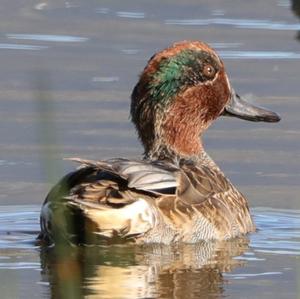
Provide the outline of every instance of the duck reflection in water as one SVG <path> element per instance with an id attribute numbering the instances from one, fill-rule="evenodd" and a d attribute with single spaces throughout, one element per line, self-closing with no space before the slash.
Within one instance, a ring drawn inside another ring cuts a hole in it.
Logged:
<path id="1" fill-rule="evenodd" d="M 51 298 L 131 298 L 219 298 L 223 294 L 225 281 L 222 273 L 233 270 L 245 262 L 234 257 L 244 254 L 248 247 L 248 239 L 244 237 L 226 241 L 206 242 L 191 245 L 183 244 L 175 246 L 158 245 L 148 245 L 142 246 L 130 245 L 62 247 L 42 248 L 41 259 L 43 280 L 50 281 Z"/>

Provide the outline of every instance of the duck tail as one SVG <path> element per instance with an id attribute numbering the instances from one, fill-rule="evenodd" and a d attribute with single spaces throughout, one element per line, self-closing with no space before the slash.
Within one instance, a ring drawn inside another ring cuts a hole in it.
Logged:
<path id="1" fill-rule="evenodd" d="M 133 202 L 117 209 L 107 205 L 101 205 L 77 199 L 68 202 L 68 204 L 75 209 L 80 210 L 84 220 L 85 232 L 92 235 L 93 238 L 98 237 L 103 239 L 116 241 L 116 239 L 124 240 L 128 241 L 128 239 L 135 238 L 143 235 L 155 226 L 155 218 L 154 211 L 149 203 L 145 199 L 139 198 Z"/>

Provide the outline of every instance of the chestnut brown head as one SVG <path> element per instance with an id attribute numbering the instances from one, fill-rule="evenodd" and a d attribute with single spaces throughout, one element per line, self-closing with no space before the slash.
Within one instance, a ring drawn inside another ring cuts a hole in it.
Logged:
<path id="1" fill-rule="evenodd" d="M 228 113 L 233 114 L 233 102 L 236 97 L 234 91 L 231 87 L 222 62 L 214 50 L 204 43 L 196 41 L 184 41 L 175 44 L 168 48 L 154 55 L 149 61 L 132 93 L 131 112 L 132 120 L 136 127 L 140 138 L 144 146 L 146 157 L 162 159 L 168 156 L 177 155 L 187 157 L 199 155 L 203 151 L 200 135 L 219 115 L 225 114 L 226 106 L 230 107 Z M 258 120 L 268 121 L 266 118 Z M 244 119 L 250 119 L 247 115 Z M 236 115 L 241 118 L 241 115 Z"/>

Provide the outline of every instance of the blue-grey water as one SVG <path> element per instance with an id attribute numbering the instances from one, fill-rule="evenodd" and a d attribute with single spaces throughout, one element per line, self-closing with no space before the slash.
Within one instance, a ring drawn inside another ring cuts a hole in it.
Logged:
<path id="1" fill-rule="evenodd" d="M 79 274 L 72 277 L 76 282 L 82 296 L 98 298 L 218 298 L 222 296 L 232 298 L 296 298 L 297 286 L 297 265 L 300 254 L 300 211 L 268 208 L 253 208 L 252 212 L 259 231 L 246 238 L 222 242 L 215 242 L 192 245 L 182 245 L 175 248 L 164 246 L 112 246 L 85 247 L 68 250 L 68 267 L 74 263 Z M 65 261 L 53 258 L 53 248 L 45 249 L 35 245 L 35 239 L 40 226 L 38 221 L 40 207 L 36 205 L 0 206 L 0 271 L 2 295 L 6 298 L 33 298 L 50 297 L 55 294 L 58 282 L 55 278 L 56 264 L 63 269 Z"/>
<path id="2" fill-rule="evenodd" d="M 300 298 L 299 236 L 300 232 L 300 124 L 299 120 L 300 102 L 299 90 L 300 58 L 300 0 L 231 1 L 211 0 L 198 1 L 84 0 L 59 1 L 55 0 L 9 1 L 0 0 L 0 243 L 0 298 L 77 298 L 84 297 L 100 298 Z M 34 240 L 39 230 L 39 209 L 50 187 L 65 173 L 74 168 L 73 164 L 61 159 L 76 156 L 92 159 L 104 159 L 114 157 L 140 157 L 142 150 L 129 118 L 130 93 L 141 71 L 152 54 L 177 40 L 205 40 L 214 47 L 223 59 L 235 90 L 250 101 L 274 110 L 281 115 L 282 121 L 277 124 L 252 123 L 230 118 L 219 119 L 208 131 L 204 137 L 206 149 L 233 182 L 247 196 L 259 231 L 248 237 L 227 242 L 207 243 L 176 248 L 124 246 L 73 248 L 66 259 L 59 257 L 53 249 L 42 249 L 35 245 Z M 67 285 L 66 292 L 62 294 L 61 285 Z"/>

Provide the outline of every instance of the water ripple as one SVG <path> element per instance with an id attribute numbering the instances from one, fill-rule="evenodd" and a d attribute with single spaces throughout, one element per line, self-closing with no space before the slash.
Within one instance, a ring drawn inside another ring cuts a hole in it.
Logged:
<path id="1" fill-rule="evenodd" d="M 38 262 L 16 262 L 14 263 L 0 263 L 0 269 L 8 269 L 12 270 L 23 269 L 40 269 L 40 263 Z"/>
<path id="2" fill-rule="evenodd" d="M 15 50 L 41 50 L 49 48 L 46 46 L 28 45 L 22 44 L 16 44 L 4 43 L 0 43 L 0 49 Z"/>
<path id="3" fill-rule="evenodd" d="M 256 253 L 270 253 L 280 255 L 289 255 L 300 256 L 300 211 L 294 210 L 288 210 L 265 208 L 253 208 L 252 213 L 259 232 L 250 235 L 250 245 L 251 251 L 246 252 L 242 257 L 237 257 L 237 259 L 252 260 L 260 260 L 265 257 L 256 256 Z M 39 230 L 39 218 L 40 206 L 25 205 L 23 206 L 0 206 L 0 249 L 11 248 L 33 248 L 35 239 Z"/>
<path id="4" fill-rule="evenodd" d="M 218 18 L 211 18 L 209 19 L 171 19 L 165 20 L 165 24 L 170 25 L 194 26 L 205 26 L 218 25 L 244 29 L 256 29 L 277 30 L 300 30 L 300 24 L 296 23 L 297 24 L 292 24 L 284 22 L 275 22 L 268 20 L 243 19 Z"/>
<path id="5" fill-rule="evenodd" d="M 298 256 L 300 255 L 300 211 L 296 211 L 286 210 L 257 208 L 253 210 L 255 222 L 259 231 L 256 233 L 251 235 L 251 248 L 256 252 L 279 254 Z"/>
<path id="6" fill-rule="evenodd" d="M 278 0 L 277 3 L 278 6 L 281 7 L 285 7 L 289 8 L 290 6 L 291 5 L 289 0 Z"/>
<path id="7" fill-rule="evenodd" d="M 12 161 L 4 160 L 0 159 L 0 166 L 8 166 L 23 165 L 32 165 L 32 162 L 18 161 Z"/>
<path id="8" fill-rule="evenodd" d="M 6 37 L 9 39 L 28 40 L 42 41 L 51 42 L 84 42 L 88 41 L 88 38 L 84 37 L 73 36 L 67 35 L 56 35 L 28 34 L 6 34 Z"/>
<path id="9" fill-rule="evenodd" d="M 145 17 L 145 13 L 141 12 L 136 12 L 122 11 L 118 11 L 120 12 L 116 12 L 116 14 L 118 17 L 125 18 L 142 19 L 146 18 Z"/>
<path id="10" fill-rule="evenodd" d="M 94 77 L 92 78 L 92 82 L 100 82 L 104 83 L 117 82 L 119 81 L 119 77 L 115 76 L 110 76 L 112 77 Z"/>
<path id="11" fill-rule="evenodd" d="M 283 274 L 281 273 L 283 272 L 261 272 L 259 273 L 241 273 L 237 274 L 223 273 L 224 276 L 233 279 L 243 279 L 250 278 L 254 277 L 255 278 L 259 276 L 279 275 Z"/>
<path id="12" fill-rule="evenodd" d="M 284 59 L 300 59 L 300 53 L 293 52 L 273 51 L 219 51 L 220 56 L 227 59 L 277 59 L 275 60 Z"/>
<path id="13" fill-rule="evenodd" d="M 215 43 L 210 43 L 213 48 L 221 49 L 232 48 L 237 48 L 243 45 L 242 43 L 227 43 L 229 42 L 225 43 L 217 42 Z"/>
<path id="14" fill-rule="evenodd" d="M 13 248 L 34 248 L 34 241 L 39 231 L 39 217 L 40 207 L 36 206 L 28 205 L 22 206 L 0 206 L 0 249 Z"/>
<path id="15" fill-rule="evenodd" d="M 96 13 L 103 14 L 107 14 L 111 11 L 109 10 L 111 9 L 102 7 L 97 9 L 96 8 Z"/>
<path id="16" fill-rule="evenodd" d="M 121 52 L 128 55 L 135 55 L 139 53 L 141 51 L 138 49 L 122 49 Z"/>

